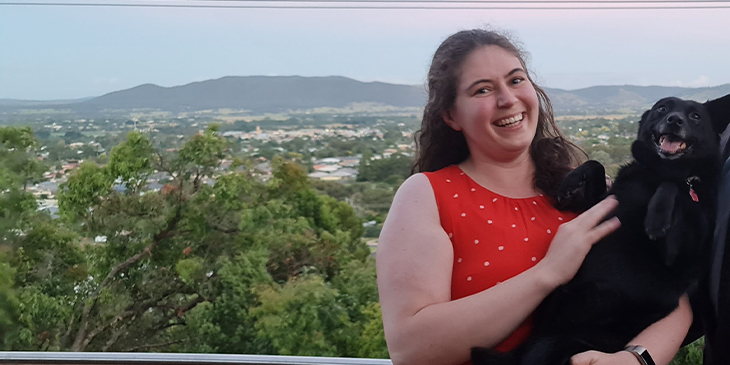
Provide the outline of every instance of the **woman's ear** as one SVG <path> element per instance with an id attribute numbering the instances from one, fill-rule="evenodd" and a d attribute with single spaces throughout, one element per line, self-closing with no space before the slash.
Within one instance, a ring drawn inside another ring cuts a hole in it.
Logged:
<path id="1" fill-rule="evenodd" d="M 445 123 L 454 130 L 457 131 L 461 131 L 462 129 L 454 119 L 452 116 L 451 110 L 449 109 L 443 111 L 442 117 Z"/>

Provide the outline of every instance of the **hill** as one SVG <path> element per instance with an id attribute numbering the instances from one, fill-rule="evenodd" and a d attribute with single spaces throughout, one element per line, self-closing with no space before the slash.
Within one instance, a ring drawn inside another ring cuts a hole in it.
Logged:
<path id="1" fill-rule="evenodd" d="M 391 84 L 379 82 L 363 82 L 339 76 L 324 77 L 276 76 L 231 76 L 209 80 L 171 87 L 163 87 L 152 84 L 144 84 L 129 89 L 112 92 L 98 97 L 66 101 L 31 101 L 0 99 L 0 110 L 7 111 L 22 109 L 46 108 L 67 109 L 82 114 L 113 110 L 122 111 L 150 109 L 174 112 L 225 109 L 247 110 L 253 113 L 282 112 L 327 107 L 341 108 L 354 103 L 372 103 L 400 107 L 423 107 L 427 98 L 424 86 Z M 618 111 L 631 111 L 640 112 L 662 97 L 673 96 L 701 101 L 730 94 L 730 84 L 713 87 L 695 88 L 653 86 L 597 86 L 574 90 L 545 88 L 559 114 L 606 113 Z"/>
<path id="2" fill-rule="evenodd" d="M 280 112 L 292 110 L 303 110 L 321 107 L 343 107 L 353 103 L 375 103 L 401 107 L 421 106 L 425 98 L 425 90 L 418 86 L 400 85 L 377 82 L 362 82 L 342 77 L 268 77 L 264 76 L 236 77 L 231 76 L 168 88 L 150 84 L 141 85 L 130 89 L 110 93 L 97 98 L 76 104 L 76 108 L 96 110 L 105 109 L 133 109 L 148 108 L 172 111 L 188 111 L 226 108 L 233 109 L 245 109 L 254 112 Z"/>

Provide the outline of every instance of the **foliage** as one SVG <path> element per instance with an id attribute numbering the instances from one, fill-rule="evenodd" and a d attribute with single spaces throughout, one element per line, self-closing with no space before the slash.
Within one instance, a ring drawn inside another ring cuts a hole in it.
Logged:
<path id="1" fill-rule="evenodd" d="M 107 165 L 85 162 L 72 173 L 57 193 L 61 220 L 36 211 L 35 199 L 19 187 L 26 181 L 22 170 L 13 170 L 5 181 L 10 188 L 0 196 L 0 215 L 6 218 L 0 226 L 7 253 L 0 266 L 0 320 L 5 348 L 12 350 L 93 351 L 168 351 L 351 356 L 387 356 L 382 332 L 374 321 L 380 321 L 373 259 L 362 239 L 362 221 L 349 203 L 318 193 L 299 164 L 276 158 L 271 179 L 264 182 L 240 162 L 233 171 L 219 168 L 223 159 L 230 157 L 227 143 L 213 126 L 187 140 L 178 151 L 158 151 L 148 136 L 134 131 L 110 151 Z M 34 146 L 32 135 L 22 131 L 8 136 L 6 146 L 19 143 Z M 32 149 L 28 149 L 27 161 L 34 157 Z M 150 188 L 159 180 L 162 189 Z"/>
<path id="2" fill-rule="evenodd" d="M 699 365 L 703 364 L 703 351 L 705 344 L 704 336 L 696 341 L 680 349 L 674 358 L 670 363 L 670 365 Z"/>
<path id="3" fill-rule="evenodd" d="M 396 153 L 387 158 L 376 160 L 370 160 L 366 158 L 362 158 L 358 171 L 357 181 L 387 181 L 393 184 L 404 181 L 411 173 L 412 158 L 399 153 Z"/>
<path id="4" fill-rule="evenodd" d="M 11 189 L 20 189 L 25 190 L 28 184 L 40 181 L 45 170 L 45 166 L 34 157 L 38 144 L 34 137 L 30 127 L 0 127 L 0 189 L 4 190 Z"/>
<path id="5" fill-rule="evenodd" d="M 18 313 L 18 309 L 19 303 L 13 288 L 14 284 L 14 270 L 4 259 L 5 255 L 0 253 L 0 340 L 0 349 L 7 350 L 9 346 L 10 338 L 17 334 L 12 333 L 17 329 Z"/>

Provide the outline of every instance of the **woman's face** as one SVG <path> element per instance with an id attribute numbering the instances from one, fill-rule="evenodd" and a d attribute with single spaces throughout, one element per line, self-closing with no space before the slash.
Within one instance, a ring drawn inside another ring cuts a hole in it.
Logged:
<path id="1" fill-rule="evenodd" d="M 467 56 L 462 65 L 455 102 L 451 109 L 444 113 L 444 119 L 452 128 L 463 132 L 472 154 L 478 153 L 495 160 L 508 160 L 529 151 L 529 147 L 535 135 L 538 122 L 539 104 L 537 94 L 518 58 L 499 46 L 484 46 L 474 50 Z"/>

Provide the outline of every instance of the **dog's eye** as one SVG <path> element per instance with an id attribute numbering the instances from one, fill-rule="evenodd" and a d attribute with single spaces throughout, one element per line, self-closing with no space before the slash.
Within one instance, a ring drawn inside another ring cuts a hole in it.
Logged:
<path id="1" fill-rule="evenodd" d="M 664 106 L 659 106 L 657 109 L 657 111 L 663 113 L 667 111 L 667 108 Z"/>
<path id="2" fill-rule="evenodd" d="M 691 119 L 696 120 L 700 120 L 700 114 L 696 112 L 694 112 L 689 115 Z"/>

